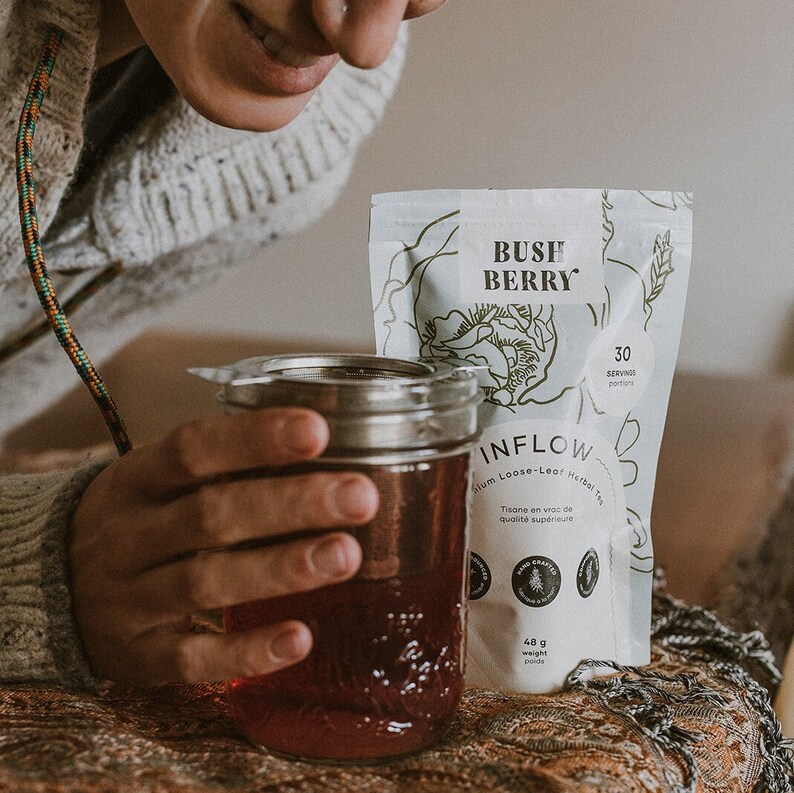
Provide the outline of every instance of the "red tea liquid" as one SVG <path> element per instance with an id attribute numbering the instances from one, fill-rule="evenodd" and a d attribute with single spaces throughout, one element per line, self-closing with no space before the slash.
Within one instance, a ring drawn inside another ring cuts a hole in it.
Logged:
<path id="1" fill-rule="evenodd" d="M 364 564 L 354 580 L 310 592 L 230 607 L 224 614 L 227 631 L 240 631 L 287 619 L 306 621 L 314 634 L 314 647 L 309 657 L 299 664 L 268 676 L 231 681 L 228 696 L 234 718 L 253 742 L 275 751 L 300 757 L 342 760 L 367 760 L 409 753 L 431 744 L 444 732 L 456 709 L 463 687 L 467 504 L 469 454 L 420 463 L 392 466 L 355 466 L 373 478 L 381 491 L 381 507 L 373 523 L 355 530 L 364 551 Z"/>

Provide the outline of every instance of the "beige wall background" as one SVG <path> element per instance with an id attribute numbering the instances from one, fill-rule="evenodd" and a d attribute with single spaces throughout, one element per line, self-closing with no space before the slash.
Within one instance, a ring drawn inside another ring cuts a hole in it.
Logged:
<path id="1" fill-rule="evenodd" d="M 215 287 L 184 302 L 162 319 L 160 325 L 180 330 L 294 339 L 314 344 L 373 349 L 367 256 L 367 231 L 370 194 L 390 190 L 444 187 L 596 187 L 692 190 L 696 196 L 693 266 L 679 362 L 683 368 L 726 374 L 794 374 L 794 2 L 765 0 L 450 0 L 439 12 L 410 24 L 412 37 L 404 78 L 382 124 L 363 149 L 351 181 L 334 209 L 309 231 L 266 250 Z"/>

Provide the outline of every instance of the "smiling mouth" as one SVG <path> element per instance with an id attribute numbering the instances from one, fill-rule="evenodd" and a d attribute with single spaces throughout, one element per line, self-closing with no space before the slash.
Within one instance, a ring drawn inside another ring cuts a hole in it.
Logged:
<path id="1" fill-rule="evenodd" d="M 282 35 L 267 25 L 239 4 L 237 8 L 246 25 L 253 34 L 261 43 L 270 56 L 283 65 L 293 68 L 308 68 L 318 63 L 322 57 L 300 49 L 287 41 Z"/>

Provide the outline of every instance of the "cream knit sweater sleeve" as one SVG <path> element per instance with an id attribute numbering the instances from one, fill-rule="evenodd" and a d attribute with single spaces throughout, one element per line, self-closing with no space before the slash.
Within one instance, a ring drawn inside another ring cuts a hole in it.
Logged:
<path id="1" fill-rule="evenodd" d="M 0 681 L 55 681 L 83 687 L 95 684 L 83 655 L 73 617 L 67 572 L 66 527 L 87 484 L 106 465 L 108 461 L 89 461 L 77 469 L 36 475 L 13 475 L 0 478 Z"/>
<path id="2" fill-rule="evenodd" d="M 68 192 L 83 142 L 83 113 L 94 65 L 99 3 L 95 0 L 10 0 L 0 5 L 0 127 L 8 140 L 12 139 L 38 48 L 51 24 L 66 33 L 37 128 L 35 147 L 40 228 L 56 288 L 68 278 L 89 276 L 120 263 L 124 272 L 70 317 L 83 345 L 94 361 L 100 364 L 183 293 L 206 284 L 262 246 L 299 231 L 320 216 L 335 200 L 347 180 L 356 150 L 378 122 L 397 83 L 405 53 L 406 37 L 403 32 L 387 61 L 379 69 L 364 71 L 338 64 L 297 119 L 283 129 L 266 135 L 225 129 L 203 119 L 177 96 L 122 138 L 80 192 Z M 89 465 L 75 471 L 36 476 L 0 477 L 0 679 L 88 683 L 91 678 L 73 621 L 66 563 L 67 527 L 79 497 L 100 467 Z M 0 364 L 0 438 L 50 404 L 76 382 L 75 373 L 53 337 L 48 334 Z M 0 157 L 0 309 L 0 340 L 0 344 L 40 318 L 21 253 L 12 149 L 10 157 Z M 28 300 L 30 317 L 16 308 Z"/>
<path id="3" fill-rule="evenodd" d="M 79 193 L 66 193 L 42 240 L 56 290 L 69 278 L 89 278 L 110 265 L 121 264 L 124 273 L 69 317 L 92 361 L 100 364 L 186 292 L 205 286 L 236 265 L 251 260 L 258 250 L 299 232 L 323 214 L 338 197 L 347 180 L 357 150 L 377 124 L 398 81 L 406 49 L 405 30 L 384 65 L 369 72 L 338 63 L 299 117 L 274 133 L 253 133 L 222 128 L 202 118 L 177 95 L 121 139 Z M 0 437 L 55 401 L 75 382 L 67 360 L 52 338 L 44 337 L 0 365 Z M 0 303 L 12 310 L 0 313 L 0 343 L 16 329 L 8 326 L 17 304 L 28 303 L 31 324 L 42 318 L 22 258 L 13 174 L 0 156 Z M 45 165 L 54 148 L 65 168 L 72 156 L 52 143 L 62 97 L 67 92 L 56 79 L 71 71 L 70 50 L 65 39 L 38 127 L 35 147 Z M 40 211 L 50 209 L 64 174 L 41 173 L 47 190 L 40 197 Z M 366 224 L 366 207 L 362 208 L 362 222 Z"/>

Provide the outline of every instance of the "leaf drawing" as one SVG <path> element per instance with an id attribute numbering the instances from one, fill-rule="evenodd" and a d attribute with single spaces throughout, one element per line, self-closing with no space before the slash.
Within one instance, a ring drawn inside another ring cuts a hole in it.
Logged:
<path id="1" fill-rule="evenodd" d="M 693 194 L 690 192 L 670 191 L 672 192 L 650 194 L 643 191 L 638 191 L 648 202 L 655 206 L 673 211 L 676 211 L 681 206 L 691 210 L 693 203 Z"/>
<path id="2" fill-rule="evenodd" d="M 602 191 L 602 260 L 605 259 L 606 250 L 614 236 L 615 230 L 614 225 L 609 216 L 608 211 L 614 209 L 614 206 L 609 203 L 608 194 L 608 190 Z"/>
<path id="3" fill-rule="evenodd" d="M 638 476 L 638 466 L 636 462 L 632 460 L 620 460 L 620 462 L 624 487 L 630 487 L 636 483 Z"/>
<path id="4" fill-rule="evenodd" d="M 653 312 L 652 303 L 661 295 L 669 275 L 674 272 L 672 261 L 673 248 L 670 243 L 670 230 L 668 229 L 663 236 L 657 235 L 654 246 L 650 275 L 650 285 L 646 290 L 643 307 L 647 312 L 645 323 L 646 329 Z"/>
<path id="5" fill-rule="evenodd" d="M 640 425 L 638 420 L 634 419 L 629 419 L 628 415 L 622 427 L 615 445 L 615 450 L 618 458 L 623 458 L 626 453 L 635 445 L 640 436 Z"/>
<path id="6" fill-rule="evenodd" d="M 636 419 L 630 419 L 630 412 L 626 417 L 617 438 L 615 445 L 615 451 L 620 463 L 624 487 L 628 487 L 636 483 L 638 475 L 638 466 L 636 462 L 626 456 L 639 440 L 641 432 L 640 422 Z"/>
<path id="7" fill-rule="evenodd" d="M 651 271 L 651 280 L 650 289 L 645 301 L 646 303 L 650 303 L 657 299 L 662 291 L 669 275 L 675 271 L 672 265 L 672 255 L 673 249 L 670 243 L 670 230 L 668 229 L 664 235 L 665 236 L 657 235 L 654 245 L 654 250 Z"/>
<path id="8" fill-rule="evenodd" d="M 648 533 L 644 526 L 641 517 L 633 510 L 627 507 L 627 520 L 632 530 L 634 537 L 632 545 L 633 549 L 639 549 L 645 546 L 648 541 Z"/>
<path id="9" fill-rule="evenodd" d="M 543 593 L 544 589 L 542 579 L 537 568 L 533 568 L 532 572 L 529 579 L 529 585 L 532 590 L 539 593 Z"/>
<path id="10" fill-rule="evenodd" d="M 614 224 L 610 218 L 609 213 L 615 207 L 609 202 L 608 191 L 603 189 L 602 194 L 602 267 L 605 267 L 607 259 L 606 252 L 615 235 L 615 228 Z M 601 327 L 611 319 L 611 294 L 605 282 L 604 288 L 605 294 L 605 300 L 602 305 L 601 318 Z M 595 323 L 597 326 L 598 320 L 593 310 Z"/>

